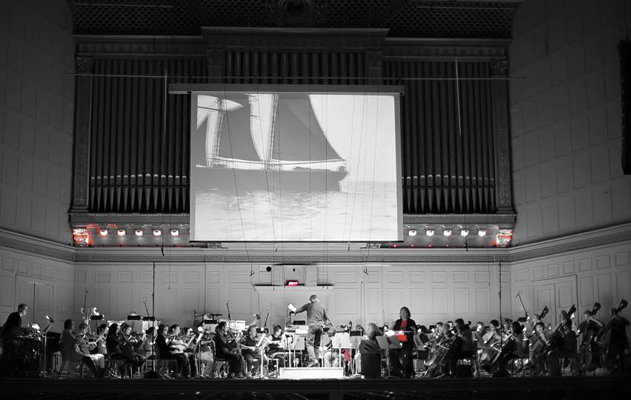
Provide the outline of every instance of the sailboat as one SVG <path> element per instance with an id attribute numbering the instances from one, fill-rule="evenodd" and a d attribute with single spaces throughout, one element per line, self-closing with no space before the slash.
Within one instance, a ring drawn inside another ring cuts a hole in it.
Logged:
<path id="1" fill-rule="evenodd" d="M 348 174 L 346 163 L 329 143 L 316 117 L 308 94 L 286 93 L 245 94 L 230 93 L 219 96 L 200 94 L 197 100 L 197 131 L 205 135 L 204 150 L 205 159 L 195 164 L 195 177 L 193 181 L 204 187 L 227 190 L 268 190 L 280 188 L 284 191 L 340 191 L 340 183 Z"/>

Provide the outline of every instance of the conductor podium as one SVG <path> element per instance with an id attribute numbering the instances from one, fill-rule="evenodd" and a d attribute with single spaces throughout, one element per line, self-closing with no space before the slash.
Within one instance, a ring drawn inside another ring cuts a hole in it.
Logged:
<path id="1" fill-rule="evenodd" d="M 279 373 L 279 379 L 294 379 L 298 380 L 305 379 L 340 379 L 344 378 L 344 373 L 343 368 L 339 367 L 290 367 L 286 368 L 280 368 Z"/>

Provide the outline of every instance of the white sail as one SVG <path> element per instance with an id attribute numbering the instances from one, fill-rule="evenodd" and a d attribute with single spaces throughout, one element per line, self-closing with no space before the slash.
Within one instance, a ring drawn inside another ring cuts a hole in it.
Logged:
<path id="1" fill-rule="evenodd" d="M 250 127 L 252 140 L 258 155 L 261 160 L 267 161 L 271 153 L 270 147 L 272 143 L 270 137 L 273 130 L 273 121 L 275 98 L 274 94 L 253 93 L 248 95 L 250 104 Z"/>
<path id="2" fill-rule="evenodd" d="M 210 166 L 217 155 L 220 128 L 225 112 L 235 110 L 244 106 L 236 102 L 220 98 L 215 96 L 203 95 L 199 95 L 197 101 L 197 129 L 205 122 L 207 122 L 206 129 L 206 139 L 205 144 L 206 164 Z"/>

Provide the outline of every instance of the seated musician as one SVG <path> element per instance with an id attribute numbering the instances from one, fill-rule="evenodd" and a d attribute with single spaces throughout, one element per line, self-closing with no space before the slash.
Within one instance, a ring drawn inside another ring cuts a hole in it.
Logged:
<path id="1" fill-rule="evenodd" d="M 140 347 L 140 353 L 143 354 L 146 359 L 150 359 L 153 355 L 155 358 L 155 352 L 154 348 L 155 340 L 157 335 L 155 327 L 149 327 L 145 333 L 145 337 Z"/>
<path id="2" fill-rule="evenodd" d="M 483 335 L 481 343 L 478 343 L 478 347 L 482 350 L 480 351 L 479 364 L 485 371 L 490 372 L 493 360 L 497 358 L 501 349 L 502 337 L 501 337 L 499 328 L 500 324 L 498 320 L 491 320 L 490 322 L 488 331 Z"/>
<path id="3" fill-rule="evenodd" d="M 172 338 L 169 344 L 171 354 L 172 353 L 182 353 L 186 358 L 187 362 L 187 366 L 184 371 L 184 376 L 189 377 L 193 377 L 197 375 L 195 358 L 190 346 L 192 344 L 192 340 L 187 335 L 183 335 L 180 328 L 176 323 L 169 328 L 169 334 Z"/>
<path id="4" fill-rule="evenodd" d="M 377 378 L 381 377 L 381 349 L 377 342 L 376 338 L 380 333 L 378 327 L 373 323 L 369 323 L 367 327 L 367 338 L 362 340 L 359 345 L 359 350 L 362 375 L 366 378 Z"/>
<path id="5" fill-rule="evenodd" d="M 246 377 L 251 377 L 252 375 L 256 375 L 257 370 L 260 366 L 262 355 L 258 346 L 259 340 L 256 326 L 249 326 L 247 335 L 240 341 L 242 355 L 246 363 Z"/>
<path id="6" fill-rule="evenodd" d="M 529 337 L 530 347 L 530 359 L 531 363 L 534 367 L 534 373 L 536 376 L 545 374 L 545 368 L 546 356 L 549 349 L 549 342 L 545 334 L 545 326 L 543 322 L 540 321 L 535 324 L 535 332 Z"/>
<path id="7" fill-rule="evenodd" d="M 2 366 L 0 372 L 4 372 L 3 376 L 14 376 L 20 369 L 24 370 L 24 361 L 18 359 L 18 349 L 19 347 L 18 338 L 23 332 L 23 322 L 22 318 L 25 317 L 28 311 L 28 305 L 23 303 L 18 305 L 17 311 L 11 313 L 3 326 L 2 333 L 3 348 L 2 359 Z"/>
<path id="8" fill-rule="evenodd" d="M 212 372 L 215 358 L 212 349 L 211 344 L 213 340 L 212 335 L 209 329 L 205 329 L 200 341 L 199 346 L 200 346 L 199 351 L 197 354 L 197 357 L 200 363 L 200 371 L 198 371 L 199 375 L 203 377 L 211 377 Z"/>
<path id="9" fill-rule="evenodd" d="M 146 361 L 145 357 L 141 348 L 144 337 L 138 338 L 132 333 L 132 328 L 129 324 L 123 323 L 120 330 L 120 347 L 122 355 L 124 356 L 133 367 L 139 367 Z"/>
<path id="10" fill-rule="evenodd" d="M 550 338 L 550 350 L 548 353 L 547 361 L 549 370 L 551 376 L 561 376 L 561 359 L 569 360 L 574 363 L 577 363 L 577 342 L 575 333 L 572 329 L 572 323 L 571 316 L 563 311 L 561 317 L 560 315 L 561 322 Z M 573 364 L 574 368 L 577 364 Z"/>
<path id="11" fill-rule="evenodd" d="M 86 336 L 88 326 L 84 323 L 81 324 L 77 335 L 73 333 L 74 325 L 72 320 L 69 319 L 64 322 L 64 329 L 61 336 L 60 345 L 62 359 L 67 362 L 79 362 L 83 361 L 84 363 L 95 377 L 102 377 L 105 370 L 104 356 L 100 354 L 90 354 L 89 346 Z"/>
<path id="12" fill-rule="evenodd" d="M 275 325 L 271 336 L 268 341 L 267 352 L 267 356 L 271 359 L 277 359 L 280 367 L 285 367 L 285 351 L 287 343 L 286 344 L 286 339 L 283 335 L 283 331 L 281 325 Z"/>
<path id="13" fill-rule="evenodd" d="M 175 351 L 169 344 L 170 340 L 167 336 L 168 327 L 164 324 L 159 324 L 157 334 L 155 345 L 155 348 L 158 359 L 172 359 L 177 361 L 177 372 L 179 376 L 183 376 L 187 374 L 189 369 L 189 358 L 182 352 Z"/>
<path id="14" fill-rule="evenodd" d="M 107 352 L 106 340 L 109 330 L 108 324 L 102 324 L 97 327 L 96 337 L 96 347 L 90 351 L 95 354 L 100 354 L 104 355 L 108 353 Z"/>
<path id="15" fill-rule="evenodd" d="M 225 321 L 221 321 L 215 328 L 216 334 L 214 338 L 215 343 L 216 359 L 223 359 L 229 361 L 229 377 L 234 378 L 243 378 L 243 363 L 244 365 L 243 357 L 234 340 L 228 338 L 227 325 Z"/>
<path id="16" fill-rule="evenodd" d="M 122 360 L 126 359 L 122 353 L 120 337 L 119 326 L 117 323 L 112 323 L 109 327 L 106 339 L 106 349 L 110 359 L 115 360 Z"/>
<path id="17" fill-rule="evenodd" d="M 451 377 L 456 375 L 456 366 L 458 360 L 472 357 L 474 353 L 473 340 L 473 336 L 468 324 L 465 324 L 463 319 L 457 318 L 454 325 L 456 333 L 455 338 L 446 355 L 448 373 Z"/>
<path id="18" fill-rule="evenodd" d="M 403 346 L 399 349 L 390 349 L 388 355 L 390 359 L 390 375 L 408 378 L 414 375 L 412 352 L 414 348 L 413 334 L 416 332 L 417 328 L 415 321 L 410 318 L 410 310 L 406 307 L 400 308 L 400 318 L 395 323 L 392 330 L 396 332 L 399 340 Z"/>

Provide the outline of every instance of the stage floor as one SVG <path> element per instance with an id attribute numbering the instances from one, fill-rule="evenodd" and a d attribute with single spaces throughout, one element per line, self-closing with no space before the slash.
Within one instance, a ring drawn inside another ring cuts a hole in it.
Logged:
<path id="1" fill-rule="evenodd" d="M 200 379 L 184 380 L 138 379 L 134 380 L 94 379 L 0 379 L 0 392 L 4 399 L 18 398 L 24 399 L 111 400 L 179 399 L 183 400 L 220 399 L 331 399 L 359 400 L 364 399 L 432 399 L 499 399 L 503 400 L 524 399 L 545 400 L 620 399 L 627 398 L 631 393 L 631 379 L 627 377 L 578 377 L 540 378 L 529 377 L 523 378 L 409 379 L 378 379 L 374 380 L 358 379 L 328 380 L 257 380 L 253 379 L 235 380 L 204 380 Z"/>

